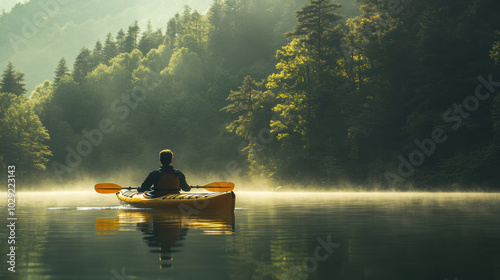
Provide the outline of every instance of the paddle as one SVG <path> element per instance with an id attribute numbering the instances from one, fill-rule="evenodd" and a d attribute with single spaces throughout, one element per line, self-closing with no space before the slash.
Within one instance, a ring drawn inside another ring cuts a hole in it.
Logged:
<path id="1" fill-rule="evenodd" d="M 130 190 L 134 189 L 138 189 L 138 187 L 123 187 L 117 184 L 111 183 L 100 183 L 95 185 L 95 188 L 96 192 L 103 194 L 108 194 L 115 193 L 121 190 L 122 189 L 126 189 Z M 205 188 L 206 190 L 215 192 L 232 191 L 235 187 L 234 183 L 230 182 L 214 182 L 203 186 L 191 186 L 191 188 Z"/>

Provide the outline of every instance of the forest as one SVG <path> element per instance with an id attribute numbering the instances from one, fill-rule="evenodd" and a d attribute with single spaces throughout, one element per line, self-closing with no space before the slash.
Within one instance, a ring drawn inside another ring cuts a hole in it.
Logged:
<path id="1" fill-rule="evenodd" d="M 89 176 L 134 172 L 145 175 L 158 166 L 157 155 L 161 149 L 170 148 L 175 153 L 174 165 L 186 174 L 216 180 L 236 180 L 320 188 L 332 191 L 347 183 L 354 186 L 392 190 L 409 189 L 498 189 L 500 180 L 500 79 L 500 2 L 496 0 L 356 0 L 245 0 L 214 0 L 205 14 L 187 6 L 162 26 L 140 25 L 135 19 L 114 34 L 111 29 L 105 39 L 96 38 L 93 47 L 82 46 L 75 58 L 61 57 L 53 75 L 28 94 L 25 75 L 11 61 L 5 66 L 0 83 L 0 168 L 15 164 L 26 184 L 34 179 L 66 182 Z"/>

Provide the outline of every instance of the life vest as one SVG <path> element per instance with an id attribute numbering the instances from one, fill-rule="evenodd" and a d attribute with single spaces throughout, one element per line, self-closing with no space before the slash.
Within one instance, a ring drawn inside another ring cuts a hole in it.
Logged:
<path id="1" fill-rule="evenodd" d="M 160 175 L 158 182 L 155 186 L 154 189 L 155 194 L 159 194 L 178 193 L 180 192 L 180 181 L 176 173 L 177 172 L 161 172 Z"/>

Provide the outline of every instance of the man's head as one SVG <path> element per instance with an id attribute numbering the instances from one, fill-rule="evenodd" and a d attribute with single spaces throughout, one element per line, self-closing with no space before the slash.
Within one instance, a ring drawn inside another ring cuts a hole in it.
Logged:
<path id="1" fill-rule="evenodd" d="M 162 150 L 159 154 L 159 159 L 162 165 L 170 165 L 172 161 L 173 157 L 173 154 L 171 150 L 169 149 L 164 149 L 166 150 Z"/>

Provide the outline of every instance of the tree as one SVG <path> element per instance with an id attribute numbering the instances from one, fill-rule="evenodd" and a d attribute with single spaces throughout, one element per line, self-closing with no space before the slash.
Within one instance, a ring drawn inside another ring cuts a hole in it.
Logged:
<path id="1" fill-rule="evenodd" d="M 163 41 L 164 40 L 163 35 L 161 29 L 156 30 L 158 31 L 153 31 L 153 27 L 152 26 L 151 21 L 148 21 L 147 29 L 146 30 L 142 35 L 138 45 L 139 50 L 145 55 L 147 55 L 150 50 L 153 49 L 158 48 Z"/>
<path id="2" fill-rule="evenodd" d="M 126 52 L 126 44 L 125 33 L 123 29 L 120 29 L 116 37 L 116 45 L 118 54 Z"/>
<path id="3" fill-rule="evenodd" d="M 317 57 L 318 62 L 325 62 L 333 46 L 338 46 L 338 44 L 332 46 L 333 41 L 332 39 L 338 31 L 332 25 L 342 17 L 334 12 L 341 7 L 341 5 L 330 3 L 330 0 L 309 0 L 309 3 L 303 6 L 296 14 L 298 23 L 292 32 L 285 34 L 286 37 L 297 37 L 304 41 L 309 46 L 311 46 L 314 53 Z"/>
<path id="4" fill-rule="evenodd" d="M 307 117 L 309 109 L 307 105 L 309 93 L 311 89 L 312 85 L 310 78 L 313 61 L 309 51 L 304 43 L 296 38 L 281 50 L 277 51 L 276 57 L 280 62 L 275 66 L 281 72 L 270 75 L 266 87 L 271 90 L 274 90 L 279 102 L 272 110 L 277 112 L 282 118 L 271 121 L 271 127 L 273 132 L 277 134 L 278 139 L 286 138 L 293 134 L 299 137 L 305 136 L 307 132 L 308 119 Z"/>
<path id="5" fill-rule="evenodd" d="M 40 119 L 44 126 L 47 126 L 47 121 L 50 115 L 55 113 L 50 110 L 51 101 L 53 96 L 54 88 L 54 84 L 46 80 L 42 84 L 38 85 L 35 89 L 31 94 L 29 98 L 29 101 L 32 106 L 35 113 Z M 61 79 L 65 79 L 63 78 L 70 75 L 69 74 L 62 77 Z"/>
<path id="6" fill-rule="evenodd" d="M 3 157 L 0 157 L 0 165 L 4 168 L 7 164 L 15 163 L 21 166 L 29 174 L 34 170 L 45 170 L 45 164 L 52 154 L 48 147 L 44 142 L 50 139 L 49 135 L 37 116 L 34 112 L 31 104 L 22 96 L 17 96 L 11 93 L 0 93 L 0 153 Z"/>
<path id="7" fill-rule="evenodd" d="M 70 75 L 70 71 L 67 67 L 65 57 L 61 58 L 55 71 L 54 84 L 58 84 L 62 78 L 68 75 Z"/>
<path id="8" fill-rule="evenodd" d="M 104 46 L 103 51 L 103 58 L 105 62 L 105 64 L 109 65 L 109 61 L 117 55 L 118 55 L 117 45 L 111 33 L 108 33 Z"/>
<path id="9" fill-rule="evenodd" d="M 236 115 L 236 119 L 231 122 L 226 128 L 227 131 L 235 134 L 243 138 L 247 145 L 241 149 L 246 154 L 250 165 L 250 171 L 255 175 L 259 175 L 270 176 L 269 168 L 265 168 L 265 161 L 260 159 L 265 155 L 264 147 L 259 139 L 262 140 L 265 133 L 267 142 L 269 135 L 272 135 L 269 130 L 269 120 L 272 114 L 271 107 L 274 100 L 274 96 L 271 91 L 265 90 L 264 81 L 258 82 L 254 80 L 249 76 L 245 76 L 238 91 L 232 91 L 226 100 L 231 104 L 220 110 Z"/>
<path id="10" fill-rule="evenodd" d="M 178 24 L 180 16 L 177 12 L 174 18 L 172 18 L 168 21 L 167 25 L 166 36 L 166 42 L 168 47 L 172 49 L 174 48 L 177 36 L 178 36 L 179 31 Z"/>
<path id="11" fill-rule="evenodd" d="M 104 57 L 103 46 L 100 40 L 99 39 L 96 43 L 94 48 L 92 52 L 92 61 L 94 66 L 96 66 L 102 63 L 104 64 L 106 62 Z"/>
<path id="12" fill-rule="evenodd" d="M 130 52 L 135 49 L 137 48 L 137 43 L 140 30 L 140 29 L 138 25 L 138 21 L 135 21 L 134 23 L 129 26 L 128 30 L 127 35 L 125 38 L 125 52 Z"/>
<path id="13" fill-rule="evenodd" d="M 495 42 L 490 52 L 490 56 L 493 61 L 494 59 L 495 64 L 500 65 L 500 31 L 496 31 L 496 36 L 498 40 Z"/>
<path id="14" fill-rule="evenodd" d="M 12 93 L 18 96 L 24 95 L 27 91 L 26 87 L 24 83 L 24 74 L 15 70 L 13 63 L 9 61 L 7 66 L 2 75 L 2 79 L 0 82 L 0 92 L 8 93 Z"/>
<path id="15" fill-rule="evenodd" d="M 73 69 L 73 73 L 72 75 L 74 79 L 76 82 L 81 83 L 87 74 L 93 70 L 95 64 L 92 59 L 92 55 L 91 51 L 87 48 L 82 48 L 75 61 Z"/>
<path id="16" fill-rule="evenodd" d="M 269 119 L 265 116 L 270 114 L 269 105 L 273 97 L 272 93 L 268 91 L 263 91 L 263 81 L 259 82 L 253 80 L 250 76 L 245 76 L 238 91 L 231 90 L 229 95 L 226 100 L 232 103 L 221 110 L 238 115 L 237 119 L 231 122 L 226 128 L 229 132 L 234 133 L 239 136 L 248 139 L 257 136 L 258 130 L 263 127 L 266 127 Z"/>
<path id="17" fill-rule="evenodd" d="M 202 62 L 198 54 L 190 51 L 186 48 L 179 48 L 172 56 L 170 60 L 169 65 L 164 71 L 168 74 L 169 83 L 172 89 L 179 94 L 194 93 L 201 91 L 206 85 L 206 83 L 202 67 Z"/>

